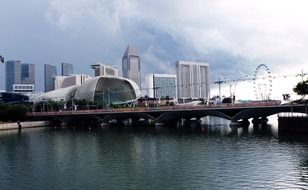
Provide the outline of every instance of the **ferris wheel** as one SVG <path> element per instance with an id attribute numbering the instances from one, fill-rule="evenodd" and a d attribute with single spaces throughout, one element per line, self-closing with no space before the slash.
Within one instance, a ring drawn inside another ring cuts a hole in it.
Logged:
<path id="1" fill-rule="evenodd" d="M 267 65 L 263 64 L 261 64 L 257 66 L 254 73 L 253 82 L 254 93 L 257 100 L 270 100 L 271 95 L 272 91 L 272 76 L 270 71 Z"/>

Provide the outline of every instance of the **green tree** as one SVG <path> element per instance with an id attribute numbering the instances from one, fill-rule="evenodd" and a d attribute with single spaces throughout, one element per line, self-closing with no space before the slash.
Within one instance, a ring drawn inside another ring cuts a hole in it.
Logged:
<path id="1" fill-rule="evenodd" d="M 308 80 L 300 82 L 295 86 L 297 87 L 293 88 L 293 91 L 299 95 L 300 95 L 304 96 L 308 94 Z"/>
<path id="2" fill-rule="evenodd" d="M 0 104 L 0 105 L 0 121 L 6 121 L 4 122 L 11 121 L 23 121 L 25 118 L 27 110 L 26 107 L 25 107 L 21 105 L 2 104 Z"/>

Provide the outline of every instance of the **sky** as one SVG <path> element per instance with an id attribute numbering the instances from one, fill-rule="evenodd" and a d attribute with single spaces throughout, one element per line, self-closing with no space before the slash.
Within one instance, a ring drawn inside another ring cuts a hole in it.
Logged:
<path id="1" fill-rule="evenodd" d="M 44 91 L 43 70 L 44 64 L 52 64 L 57 66 L 60 74 L 60 62 L 74 63 L 74 73 L 83 73 L 93 75 L 90 65 L 98 61 L 121 68 L 121 59 L 128 44 L 135 47 L 140 54 L 142 78 L 151 73 L 158 73 L 175 74 L 175 62 L 179 60 L 208 62 L 210 66 L 211 79 L 212 83 L 220 78 L 226 80 L 235 80 L 240 79 L 247 75 L 253 77 L 257 66 L 264 63 L 270 70 L 272 75 L 294 75 L 300 73 L 302 68 L 306 74 L 308 70 L 308 10 L 308 1 L 304 0 L 180 0 L 157 0 L 153 1 L 127 0 L 31 0 L 25 1 L 15 0 L 0 0 L 0 55 L 4 56 L 6 60 L 20 60 L 25 63 L 34 63 L 36 67 L 36 82 L 38 91 Z M 282 93 L 291 93 L 295 84 L 300 81 L 300 77 L 277 77 L 272 83 L 276 98 L 280 97 Z M 245 92 L 240 95 L 254 94 L 254 82 L 222 83 L 222 94 L 227 95 L 236 85 L 236 91 Z M 4 65 L 0 65 L 0 89 L 4 89 Z M 217 90 L 218 85 L 212 84 L 211 95 L 219 94 Z M 259 77 L 266 70 L 262 67 L 258 72 Z"/>

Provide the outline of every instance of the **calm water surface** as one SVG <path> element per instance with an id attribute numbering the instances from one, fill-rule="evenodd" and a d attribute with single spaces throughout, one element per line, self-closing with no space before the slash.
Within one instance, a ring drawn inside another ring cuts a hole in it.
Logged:
<path id="1" fill-rule="evenodd" d="M 170 189 L 178 190 L 197 189 L 308 189 L 308 142 L 304 136 L 300 139 L 280 137 L 277 133 L 277 127 L 275 123 L 267 128 L 257 130 L 250 126 L 248 131 L 237 130 L 237 132 L 232 132 L 228 125 L 223 120 L 209 120 L 208 125 L 208 133 L 202 133 L 198 130 L 193 128 L 188 130 L 159 128 L 136 129 L 128 128 L 98 129 L 93 131 L 64 129 L 60 130 L 55 130 L 48 128 L 22 130 L 21 134 L 16 131 L 0 131 L 0 189 L 36 189 L 40 190 L 69 189 Z"/>

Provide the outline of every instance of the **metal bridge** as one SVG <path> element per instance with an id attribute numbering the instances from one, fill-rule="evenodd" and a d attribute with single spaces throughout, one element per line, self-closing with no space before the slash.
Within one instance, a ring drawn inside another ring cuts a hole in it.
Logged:
<path id="1" fill-rule="evenodd" d="M 26 114 L 27 120 L 39 120 L 69 122 L 85 122 L 108 123 L 113 120 L 122 121 L 127 119 L 131 119 L 135 121 L 142 119 L 162 123 L 166 123 L 182 119 L 189 120 L 194 119 L 198 120 L 203 117 L 212 116 L 223 118 L 233 121 L 233 122 L 244 121 L 252 118 L 257 119 L 265 118 L 271 115 L 287 112 L 302 113 L 307 113 L 307 105 L 300 104 L 296 105 L 266 105 L 244 106 L 246 105 L 238 106 L 234 105 L 226 106 L 222 105 L 213 107 L 204 106 L 190 107 L 173 107 L 147 108 L 133 108 L 101 110 L 84 110 L 53 112 L 35 112 Z"/>

